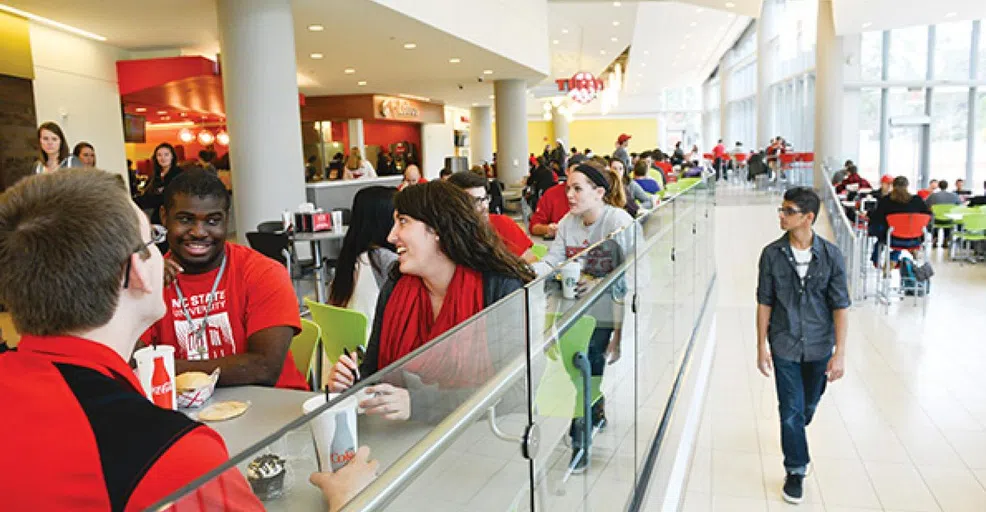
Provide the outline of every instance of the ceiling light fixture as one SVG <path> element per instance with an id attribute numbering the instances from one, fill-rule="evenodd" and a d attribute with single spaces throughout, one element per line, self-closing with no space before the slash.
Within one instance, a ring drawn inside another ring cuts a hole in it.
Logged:
<path id="1" fill-rule="evenodd" d="M 490 99 L 494 99 L 495 97 L 495 95 L 489 95 L 488 98 Z"/>
<path id="2" fill-rule="evenodd" d="M 569 30 L 564 28 L 561 30 L 562 34 L 568 34 L 569 32 Z"/>
<path id="3" fill-rule="evenodd" d="M 735 3 L 730 1 L 725 3 L 725 7 L 731 9 L 735 7 Z"/>
<path id="4" fill-rule="evenodd" d="M 699 24 L 698 23 L 694 21 L 690 23 L 690 24 L 691 27 L 695 27 Z"/>
<path id="5" fill-rule="evenodd" d="M 206 146 L 211 145 L 215 140 L 215 136 L 211 132 L 206 130 L 203 130 L 198 133 L 197 137 L 198 141 L 201 145 Z"/>
<path id="6" fill-rule="evenodd" d="M 612 25 L 615 27 L 620 25 L 620 22 L 618 21 L 614 21 L 613 20 Z"/>
<path id="7" fill-rule="evenodd" d="M 416 43 L 410 42 L 403 44 L 403 48 L 406 49 L 411 50 L 409 49 L 414 49 L 417 47 Z"/>
<path id="8" fill-rule="evenodd" d="M 614 7 L 620 7 L 622 5 L 621 2 L 617 1 L 614 1 L 613 4 Z"/>
<path id="9" fill-rule="evenodd" d="M 606 55 L 606 51 L 604 50 L 600 50 L 600 54 L 602 55 Z"/>
<path id="10" fill-rule="evenodd" d="M 474 107 L 479 105 L 478 103 L 474 102 L 470 105 Z"/>
<path id="11" fill-rule="evenodd" d="M 483 71 L 484 76 L 485 75 L 491 75 L 493 74 L 493 70 L 491 70 L 487 69 Z"/>
<path id="12" fill-rule="evenodd" d="M 697 14 L 702 14 L 704 11 L 704 9 L 702 8 L 697 8 L 696 11 Z"/>
<path id="13" fill-rule="evenodd" d="M 320 32 L 324 30 L 324 26 L 319 24 L 312 24 L 307 27 L 308 30 L 314 32 Z"/>
<path id="14" fill-rule="evenodd" d="M 618 42 L 618 38 L 616 37 L 611 37 L 611 41 L 614 42 Z"/>
<path id="15" fill-rule="evenodd" d="M 141 113 L 146 112 L 148 108 L 144 107 L 137 107 L 135 110 L 136 112 Z"/>
<path id="16" fill-rule="evenodd" d="M 346 68 L 344 71 L 345 74 L 355 74 L 356 70 L 353 68 Z"/>
<path id="17" fill-rule="evenodd" d="M 107 38 L 98 34 L 90 32 L 41 16 L 5 5 L 0 4 L 0 10 L 23 18 L 43 24 L 96 41 L 105 42 Z"/>
<path id="18" fill-rule="evenodd" d="M 559 40 L 556 39 L 551 42 L 555 45 L 559 44 Z"/>
<path id="19" fill-rule="evenodd" d="M 179 139 L 184 143 L 190 143 L 195 140 L 195 135 L 192 130 L 186 127 L 181 129 L 178 134 Z"/>
<path id="20" fill-rule="evenodd" d="M 870 27 L 874 24 L 871 22 L 866 22 L 862 24 L 862 28 L 865 29 Z"/>
<path id="21" fill-rule="evenodd" d="M 461 62 L 461 59 L 457 58 L 450 58 L 448 63 L 457 64 Z"/>
<path id="22" fill-rule="evenodd" d="M 356 83 L 358 84 L 356 85 L 361 86 L 366 86 L 367 84 L 367 82 L 365 81 L 360 81 Z"/>
<path id="23" fill-rule="evenodd" d="M 318 60 L 319 59 L 323 59 L 324 57 L 325 56 L 321 53 L 311 53 L 310 56 L 310 58 Z"/>
<path id="24" fill-rule="evenodd" d="M 641 67 L 646 67 L 647 64 L 645 63 L 641 63 Z"/>
<path id="25" fill-rule="evenodd" d="M 431 99 L 427 97 L 419 96 L 411 94 L 400 93 L 398 96 L 403 98 L 416 100 L 420 101 L 429 102 L 431 101 Z"/>
<path id="26" fill-rule="evenodd" d="M 156 113 L 159 115 L 166 115 L 167 113 L 167 111 L 165 110 L 158 110 Z"/>
<path id="27" fill-rule="evenodd" d="M 948 12 L 946 15 L 947 18 L 951 18 L 956 16 L 958 14 L 955 12 Z"/>
<path id="28" fill-rule="evenodd" d="M 223 130 L 216 134 L 216 141 L 219 145 L 224 146 L 229 146 L 230 138 L 227 132 Z"/>

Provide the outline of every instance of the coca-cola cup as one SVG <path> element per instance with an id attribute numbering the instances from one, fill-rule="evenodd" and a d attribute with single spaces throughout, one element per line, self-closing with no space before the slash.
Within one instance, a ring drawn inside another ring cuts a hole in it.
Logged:
<path id="1" fill-rule="evenodd" d="M 357 402 L 355 397 L 350 397 L 320 414 L 309 422 L 315 444 L 318 460 L 319 470 L 326 472 L 336 472 L 354 458 L 358 445 L 357 416 Z M 324 393 L 309 399 L 303 404 L 303 410 L 306 415 L 310 413 L 327 403 Z M 330 402 L 340 395 L 333 393 L 329 395 Z"/>
<path id="2" fill-rule="evenodd" d="M 143 348 L 134 352 L 134 357 L 137 363 L 137 375 L 146 397 L 160 407 L 174 410 L 177 404 L 176 399 L 174 353 L 174 347 L 157 345 Z"/>

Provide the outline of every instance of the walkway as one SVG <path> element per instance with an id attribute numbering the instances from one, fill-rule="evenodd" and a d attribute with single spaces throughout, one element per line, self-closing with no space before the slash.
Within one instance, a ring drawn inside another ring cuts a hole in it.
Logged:
<path id="1" fill-rule="evenodd" d="M 684 510 L 688 512 L 719 511 L 756 512 L 782 510 L 844 512 L 870 510 L 903 511 L 986 511 L 986 313 L 986 267 L 943 263 L 939 253 L 932 294 L 925 314 L 910 302 L 890 308 L 889 316 L 869 302 L 852 309 L 846 378 L 828 388 L 808 433 L 814 471 L 806 482 L 806 502 L 796 507 L 783 503 L 780 492 L 784 477 L 774 382 L 761 376 L 755 366 L 755 303 L 756 267 L 761 247 L 780 235 L 776 214 L 779 198 L 760 196 L 735 188 L 721 187 L 717 218 L 718 295 L 717 318 L 718 344 L 697 452 L 690 473 Z"/>

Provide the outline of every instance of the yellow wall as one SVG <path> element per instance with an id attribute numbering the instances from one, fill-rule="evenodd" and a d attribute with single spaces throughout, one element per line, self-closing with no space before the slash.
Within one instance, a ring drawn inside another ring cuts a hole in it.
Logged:
<path id="1" fill-rule="evenodd" d="M 631 152 L 641 152 L 653 149 L 658 146 L 658 122 L 655 117 L 630 119 L 605 119 L 575 120 L 569 124 L 569 148 L 574 147 L 583 152 L 588 146 L 598 156 L 610 155 L 615 148 L 615 142 L 620 134 L 625 133 L 632 136 L 629 146 Z"/>
<path id="2" fill-rule="evenodd" d="M 0 51 L 0 74 L 29 79 L 34 79 L 34 69 L 30 43 L 29 24 L 26 19 L 0 12 L 0 38 L 3 42 Z"/>
<path id="3" fill-rule="evenodd" d="M 545 144 L 549 144 L 554 145 L 553 125 L 551 121 L 528 121 L 528 142 L 529 152 L 539 156 L 542 152 Z M 495 136 L 496 130 L 496 126 L 494 121 L 492 128 L 492 133 L 494 134 L 493 147 L 493 151 L 497 152 L 496 140 Z"/>

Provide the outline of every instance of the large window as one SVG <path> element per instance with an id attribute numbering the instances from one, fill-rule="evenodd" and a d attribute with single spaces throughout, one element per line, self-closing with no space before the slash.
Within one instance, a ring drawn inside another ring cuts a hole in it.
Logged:
<path id="1" fill-rule="evenodd" d="M 861 79 L 868 81 L 882 80 L 882 64 L 883 32 L 867 32 L 862 34 L 862 40 L 860 56 L 861 70 Z"/>
<path id="2" fill-rule="evenodd" d="M 921 26 L 891 31 L 890 42 L 888 75 L 890 80 L 924 80 L 927 76 L 928 50 L 928 26 Z"/>
<path id="3" fill-rule="evenodd" d="M 936 25 L 934 63 L 935 70 L 934 79 L 969 79 L 972 25 L 971 21 L 958 22 Z"/>
<path id="4" fill-rule="evenodd" d="M 967 184 L 967 188 L 977 191 L 980 191 L 984 181 L 986 181 L 986 92 L 979 92 L 976 101 L 976 129 L 974 134 L 975 140 L 974 168 L 973 183 Z"/>
<path id="5" fill-rule="evenodd" d="M 964 87 L 941 87 L 933 90 L 931 133 L 931 158 L 930 179 L 946 179 L 951 183 L 957 178 L 966 178 L 966 151 L 968 133 L 969 89 Z"/>
<path id="6" fill-rule="evenodd" d="M 913 125 L 909 126 L 901 126 L 899 122 L 894 121 L 905 117 L 925 114 L 925 89 L 913 89 L 891 88 L 889 92 L 889 98 L 888 111 L 891 124 L 889 131 L 888 164 L 887 172 L 893 175 L 902 175 L 908 178 L 912 184 L 920 183 L 921 149 L 921 139 L 922 127 Z"/>
<path id="7" fill-rule="evenodd" d="M 860 90 L 860 120 L 859 143 L 859 155 L 856 163 L 862 175 L 868 179 L 874 179 L 879 176 L 880 156 L 880 124 L 881 90 L 877 88 L 865 88 Z"/>

